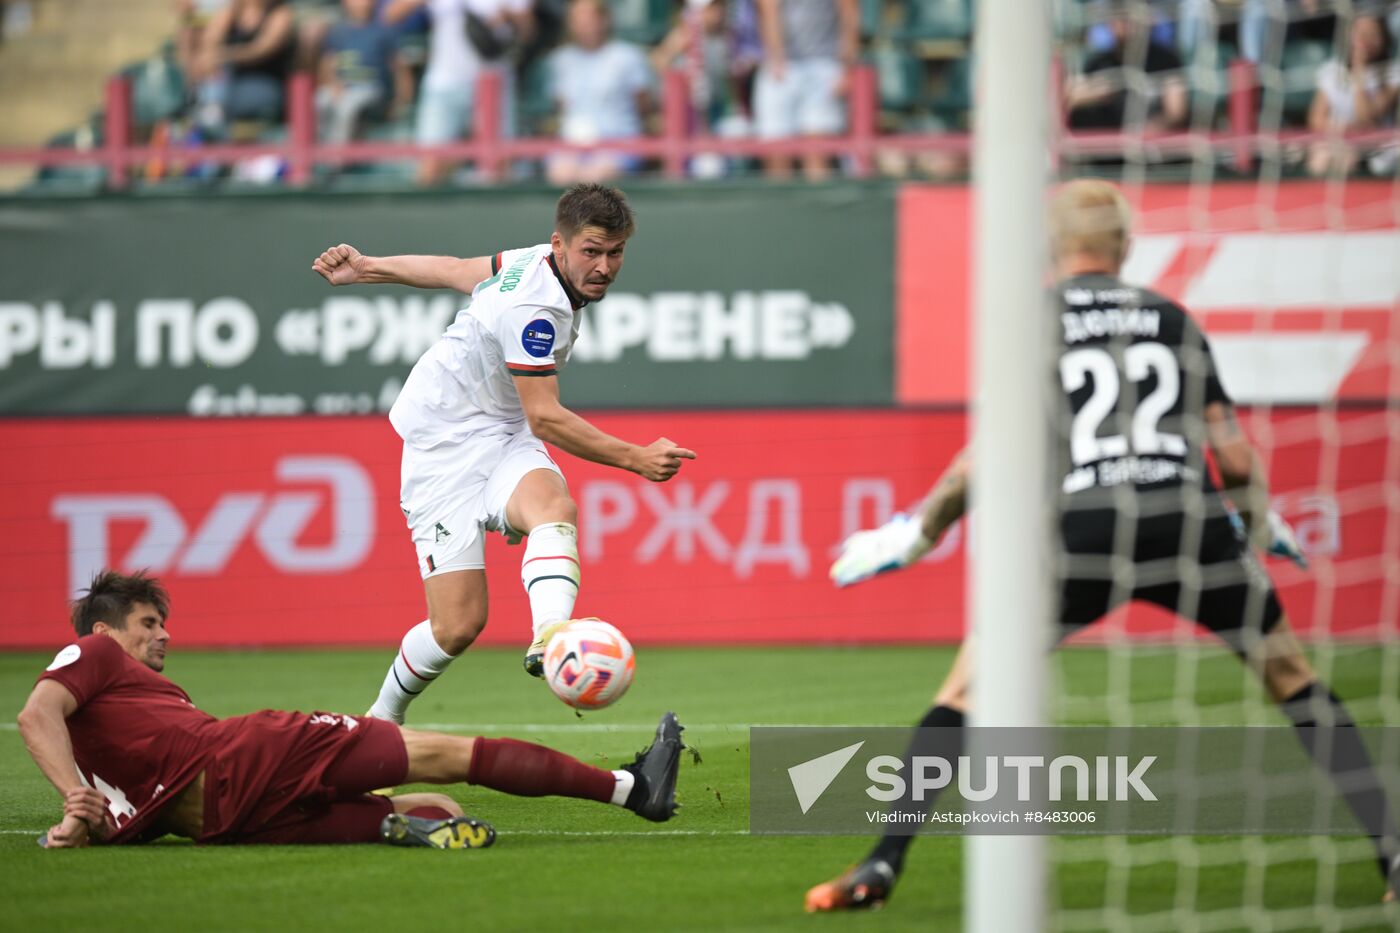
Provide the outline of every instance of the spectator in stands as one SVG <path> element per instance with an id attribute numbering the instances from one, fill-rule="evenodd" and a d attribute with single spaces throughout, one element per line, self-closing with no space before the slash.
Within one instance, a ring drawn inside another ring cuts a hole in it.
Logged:
<path id="1" fill-rule="evenodd" d="M 205 29 L 219 11 L 223 9 L 228 0 L 176 0 L 177 26 L 175 37 L 176 62 L 185 74 L 194 74 L 197 69 L 202 47 L 202 38 Z"/>
<path id="2" fill-rule="evenodd" d="M 736 11 L 746 3 L 752 12 L 752 0 L 704 0 L 698 15 L 690 13 L 693 3 L 653 51 L 651 57 L 654 69 L 660 74 L 675 68 L 688 73 L 694 108 L 711 132 L 723 136 L 746 135 L 748 130 L 748 88 L 760 60 L 758 56 L 743 56 L 735 18 Z"/>
<path id="3" fill-rule="evenodd" d="M 1150 16 L 1152 41 L 1164 45 L 1173 45 L 1177 40 L 1177 24 L 1173 20 L 1172 14 L 1177 12 L 1176 0 L 1138 0 L 1147 6 L 1146 15 Z M 1091 54 L 1111 49 L 1119 43 L 1109 20 L 1103 20 L 1089 25 L 1085 32 L 1084 45 L 1087 52 Z M 1197 15 L 1206 16 L 1215 5 L 1216 0 L 1181 0 L 1180 11 L 1184 19 L 1188 7 L 1205 7 Z M 1224 0 L 1227 4 L 1232 0 Z"/>
<path id="4" fill-rule="evenodd" d="M 859 45 L 859 0 L 757 0 L 765 57 L 757 75 L 754 94 L 754 116 L 759 137 L 774 140 L 800 136 L 829 136 L 841 133 L 845 126 L 843 99 L 849 84 L 849 71 L 856 63 Z M 801 161 L 808 180 L 823 180 L 830 176 L 830 159 L 823 155 L 806 155 Z M 786 178 L 791 176 L 792 160 L 785 155 L 765 158 L 765 170 L 770 177 Z"/>
<path id="5" fill-rule="evenodd" d="M 331 25 L 322 43 L 318 68 L 317 107 L 322 140 L 332 143 L 345 143 L 352 139 L 361 120 L 396 116 L 412 101 L 412 77 L 406 64 L 398 53 L 396 31 L 374 19 L 375 0 L 342 0 L 343 18 Z"/>
<path id="6" fill-rule="evenodd" d="M 1117 3 L 1110 7 L 1111 14 L 1108 23 L 1115 41 L 1112 47 L 1090 55 L 1084 65 L 1082 73 L 1069 77 L 1064 96 L 1069 126 L 1076 129 L 1120 129 L 1175 130 L 1186 125 L 1189 114 L 1189 100 L 1180 58 L 1170 46 L 1153 40 L 1147 10 L 1124 3 Z M 1126 80 L 1129 71 L 1143 71 L 1147 78 L 1145 86 Z"/>
<path id="7" fill-rule="evenodd" d="M 199 83 L 199 123 L 208 130 L 222 131 L 228 122 L 247 120 L 275 122 L 281 120 L 284 112 L 285 88 L 295 50 L 295 31 L 292 10 L 281 0 L 230 0 L 227 6 L 216 13 L 202 32 L 201 47 L 194 74 Z"/>
<path id="8" fill-rule="evenodd" d="M 1319 69 L 1316 89 L 1308 118 L 1309 128 L 1316 133 L 1333 133 L 1374 129 L 1395 125 L 1397 99 L 1400 95 L 1400 64 L 1391 58 L 1392 39 L 1381 16 L 1375 13 L 1355 16 L 1350 26 L 1348 51 L 1344 60 L 1336 59 L 1327 62 Z M 1314 143 L 1309 152 L 1308 167 L 1311 174 L 1319 176 L 1334 172 L 1345 174 L 1353 170 L 1360 158 L 1366 158 L 1369 170 L 1378 175 L 1389 175 L 1395 168 L 1397 152 L 1394 143 L 1364 152 L 1338 138 Z"/>
<path id="9" fill-rule="evenodd" d="M 513 74 L 508 65 L 511 51 L 529 42 L 535 30 L 532 0 L 392 0 L 383 9 L 383 20 L 393 26 L 426 8 L 430 17 L 428 65 L 422 81 L 418 105 L 416 137 L 421 145 L 437 145 L 462 138 L 471 125 L 477 80 L 484 71 L 491 70 L 500 76 L 502 90 L 500 105 L 502 131 L 508 135 L 513 129 Z M 435 156 L 421 160 L 417 180 L 424 185 L 439 185 L 445 180 L 452 164 Z"/>
<path id="10" fill-rule="evenodd" d="M 1297 39 L 1331 40 L 1336 20 L 1330 0 L 1181 0 L 1179 19 L 1180 49 L 1190 58 L 1217 42 L 1234 42 L 1242 57 L 1251 62 L 1278 66 L 1285 42 Z"/>
<path id="11" fill-rule="evenodd" d="M 643 135 L 643 115 L 650 109 L 653 78 L 645 53 L 638 46 L 611 38 L 611 14 L 604 0 L 572 0 L 568 9 L 567 24 L 570 42 L 554 52 L 549 58 L 550 88 L 560 110 L 560 140 L 581 145 Z M 578 182 L 603 182 L 635 169 L 641 162 L 637 157 L 615 153 L 600 152 L 579 154 L 557 153 L 547 161 L 547 176 L 552 185 L 565 186 Z"/>

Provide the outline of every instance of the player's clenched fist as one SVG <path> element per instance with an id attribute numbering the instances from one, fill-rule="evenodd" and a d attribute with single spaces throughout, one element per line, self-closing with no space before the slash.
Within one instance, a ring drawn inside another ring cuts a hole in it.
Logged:
<path id="1" fill-rule="evenodd" d="M 325 250 L 313 263 L 313 270 L 319 274 L 334 286 L 350 285 L 358 282 L 364 270 L 365 257 L 355 248 L 346 244 L 341 244 Z"/>
<path id="2" fill-rule="evenodd" d="M 696 459 L 695 452 L 675 445 L 671 440 L 663 437 L 656 440 L 641 451 L 635 472 L 653 482 L 665 482 L 677 473 L 684 459 Z"/>
<path id="3" fill-rule="evenodd" d="M 39 840 L 41 845 L 49 849 L 86 847 L 90 843 L 89 836 L 89 828 L 87 823 L 75 816 L 65 815 L 61 822 L 48 830 Z"/>

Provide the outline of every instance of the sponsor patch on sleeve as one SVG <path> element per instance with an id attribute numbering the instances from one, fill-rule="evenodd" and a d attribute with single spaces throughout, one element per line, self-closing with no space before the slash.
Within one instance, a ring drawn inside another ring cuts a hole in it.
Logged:
<path id="1" fill-rule="evenodd" d="M 79 645 L 75 644 L 70 644 L 59 651 L 45 671 L 53 671 L 69 665 L 78 660 L 81 654 L 81 649 Z"/>
<path id="2" fill-rule="evenodd" d="M 549 355 L 552 351 L 555 339 L 555 332 L 554 325 L 548 319 L 535 319 L 525 326 L 522 335 L 522 344 L 527 353 L 536 358 L 541 358 Z"/>

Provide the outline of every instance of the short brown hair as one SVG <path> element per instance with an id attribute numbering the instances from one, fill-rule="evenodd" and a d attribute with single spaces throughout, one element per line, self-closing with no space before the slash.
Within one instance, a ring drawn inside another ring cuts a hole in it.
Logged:
<path id="1" fill-rule="evenodd" d="M 135 603 L 147 603 L 154 606 L 163 620 L 168 617 L 169 597 L 162 583 L 142 571 L 127 575 L 111 570 L 103 570 L 96 575 L 83 595 L 71 603 L 71 623 L 79 637 L 91 634 L 96 623 L 103 622 L 112 628 L 121 629 L 125 627 L 125 620 Z"/>
<path id="2" fill-rule="evenodd" d="M 1091 179 L 1080 179 L 1063 184 L 1052 196 L 1049 215 L 1052 251 L 1055 258 L 1084 252 L 1122 264 L 1126 257 L 1131 225 L 1131 210 L 1125 198 L 1117 188 L 1106 181 Z"/>
<path id="3" fill-rule="evenodd" d="M 585 227 L 598 227 L 610 237 L 628 238 L 635 232 L 635 218 L 625 194 L 617 188 L 595 183 L 578 183 L 567 189 L 556 204 L 556 231 L 567 241 Z"/>

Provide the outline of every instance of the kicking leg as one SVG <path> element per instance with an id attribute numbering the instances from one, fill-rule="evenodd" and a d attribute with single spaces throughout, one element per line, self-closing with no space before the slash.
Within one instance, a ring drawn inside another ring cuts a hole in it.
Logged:
<path id="1" fill-rule="evenodd" d="M 837 878 L 810 889 L 806 896 L 805 907 L 808 912 L 878 907 L 888 898 L 903 867 L 904 855 L 916 836 L 891 831 L 882 837 L 864 860 Z M 969 638 L 963 644 L 931 707 L 919 723 L 904 758 L 906 763 L 916 756 L 938 756 L 955 765 L 962 751 L 964 718 L 969 706 L 969 689 L 972 661 L 972 644 Z M 894 812 L 902 814 L 926 813 L 933 807 L 937 794 L 936 790 L 921 802 L 899 801 L 894 804 Z M 890 826 L 919 825 L 913 819 L 891 821 Z"/>
<path id="2" fill-rule="evenodd" d="M 653 744 L 622 770 L 607 771 L 584 763 L 568 755 L 540 745 L 507 738 L 464 737 L 405 729 L 401 731 L 409 761 L 406 782 L 439 784 L 464 782 L 520 796 L 566 796 L 623 806 L 654 822 L 669 820 L 676 808 L 674 794 L 681 746 L 681 727 L 671 712 L 661 718 Z"/>
<path id="3" fill-rule="evenodd" d="M 424 582 L 430 617 L 409 630 L 385 677 L 378 697 L 368 715 L 402 724 L 409 703 L 420 694 L 475 640 L 486 624 L 488 604 L 487 584 L 484 569 L 466 569 L 429 576 Z"/>
<path id="4" fill-rule="evenodd" d="M 577 540 L 577 508 L 561 475 L 553 470 L 541 468 L 526 473 L 517 484 L 506 505 L 506 518 L 511 528 L 527 531 L 528 539 L 521 566 L 522 580 L 531 606 L 533 639 L 524 659 L 525 671 L 537 677 L 542 675 L 544 650 L 557 625 L 571 619 L 581 580 Z"/>
<path id="5" fill-rule="evenodd" d="M 1395 817 L 1369 755 L 1351 717 L 1341 700 L 1317 679 L 1285 617 L 1265 636 L 1255 641 L 1244 660 L 1261 679 L 1270 696 L 1295 727 L 1301 743 L 1317 767 L 1330 775 L 1341 791 L 1349 807 L 1375 846 L 1380 870 L 1393 898 L 1400 883 L 1400 836 L 1396 832 Z"/>

